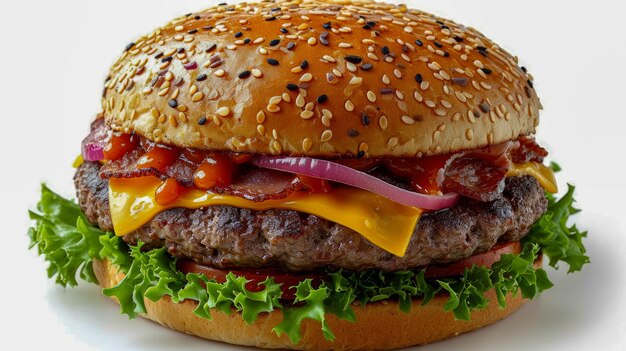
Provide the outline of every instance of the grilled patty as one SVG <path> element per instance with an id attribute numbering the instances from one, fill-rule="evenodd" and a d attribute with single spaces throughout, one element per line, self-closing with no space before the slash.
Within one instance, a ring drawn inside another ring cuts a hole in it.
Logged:
<path id="1" fill-rule="evenodd" d="M 329 267 L 354 270 L 375 269 L 390 271 L 450 263 L 488 250 L 498 242 L 518 241 L 526 235 L 530 227 L 546 210 L 547 202 L 544 192 L 535 179 L 530 176 L 507 178 L 505 190 L 500 198 L 490 202 L 479 202 L 464 198 L 454 207 L 446 210 L 424 214 L 417 225 L 405 256 L 397 257 L 373 245 L 355 231 L 316 216 L 291 210 L 273 210 L 257 211 L 227 206 L 214 206 L 198 209 L 173 209 L 162 212 L 136 231 L 122 238 L 131 245 L 143 240 L 147 249 L 165 247 L 174 257 L 190 259 L 201 264 L 222 268 L 240 268 L 273 267 L 295 272 L 308 271 Z M 79 203 L 89 221 L 106 231 L 113 231 L 108 200 L 108 181 L 99 177 L 100 164 L 86 161 L 78 169 L 74 178 Z"/>

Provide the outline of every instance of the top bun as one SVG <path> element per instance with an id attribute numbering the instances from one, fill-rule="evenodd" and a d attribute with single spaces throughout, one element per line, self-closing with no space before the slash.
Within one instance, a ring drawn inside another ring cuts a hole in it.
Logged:
<path id="1" fill-rule="evenodd" d="M 154 141 L 184 147 L 264 154 L 301 155 L 321 157 L 349 157 L 420 156 L 481 147 L 534 133 L 541 105 L 532 85 L 532 77 L 519 67 L 517 59 L 474 29 L 405 6 L 365 1 L 284 1 L 257 3 L 225 4 L 181 17 L 128 45 L 112 69 L 105 85 L 103 108 L 107 124 L 117 131 L 134 132 Z"/>

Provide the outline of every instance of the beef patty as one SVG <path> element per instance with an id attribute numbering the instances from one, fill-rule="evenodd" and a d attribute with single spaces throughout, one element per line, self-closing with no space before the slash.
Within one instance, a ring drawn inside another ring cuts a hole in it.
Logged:
<path id="1" fill-rule="evenodd" d="M 227 206 L 214 206 L 198 209 L 173 209 L 162 212 L 137 230 L 123 237 L 124 242 L 134 244 L 142 240 L 147 248 L 165 247 L 174 257 L 191 259 L 198 263 L 221 268 L 276 267 L 295 272 L 314 270 L 329 267 L 357 270 L 378 269 L 389 271 L 450 263 L 488 250 L 498 242 L 517 241 L 526 235 L 530 227 L 547 209 L 547 201 L 543 190 L 535 179 L 530 176 L 507 178 L 505 190 L 500 198 L 490 202 L 478 202 L 463 197 L 455 207 L 446 210 L 424 214 L 415 229 L 405 256 L 397 257 L 370 243 L 355 231 L 316 216 L 291 210 L 273 210 L 257 211 Z M 99 177 L 100 164 L 86 161 L 78 169 L 74 179 L 80 206 L 90 221 L 106 231 L 113 231 L 108 200 L 108 181 Z"/>

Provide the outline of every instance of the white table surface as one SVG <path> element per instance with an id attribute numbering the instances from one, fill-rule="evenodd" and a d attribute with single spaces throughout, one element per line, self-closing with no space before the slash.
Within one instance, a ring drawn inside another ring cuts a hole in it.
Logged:
<path id="1" fill-rule="evenodd" d="M 179 349 L 196 350 L 230 350 L 239 348 L 202 340 L 173 332 L 142 320 L 128 320 L 95 286 L 83 285 L 74 289 L 64 289 L 45 278 L 45 263 L 32 252 L 26 251 L 27 209 L 37 202 L 39 182 L 43 181 L 67 196 L 73 196 L 71 163 L 88 128 L 89 121 L 98 111 L 102 83 L 111 63 L 130 40 L 177 15 L 203 8 L 216 1 L 115 0 L 101 1 L 24 1 L 2 1 L 0 5 L 0 70 L 0 154 L 3 162 L 0 166 L 0 201 L 3 232 L 0 293 L 0 349 L 155 350 Z M 565 169 L 559 177 L 563 189 L 567 181 L 578 185 L 577 197 L 584 211 L 579 218 L 580 226 L 590 232 L 586 243 L 592 262 L 581 273 L 566 275 L 564 270 L 549 273 L 556 286 L 509 318 L 493 326 L 458 338 L 424 347 L 419 350 L 626 350 L 626 233 L 624 164 L 626 117 L 626 38 L 620 1 L 496 1 L 420 0 L 410 4 L 476 27 L 507 49 L 520 55 L 521 61 L 536 76 L 536 86 L 545 106 L 538 137 Z"/>

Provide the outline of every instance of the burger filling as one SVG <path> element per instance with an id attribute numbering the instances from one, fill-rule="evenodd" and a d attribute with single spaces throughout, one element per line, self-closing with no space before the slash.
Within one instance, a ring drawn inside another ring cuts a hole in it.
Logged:
<path id="1" fill-rule="evenodd" d="M 470 311 L 487 306 L 486 292 L 494 290 L 500 307 L 505 307 L 507 294 L 521 293 L 524 298 L 532 298 L 552 285 L 543 270 L 534 265 L 547 253 L 551 267 L 565 261 L 574 272 L 589 261 L 581 239 L 587 234 L 568 224 L 568 217 L 575 212 L 572 186 L 560 201 L 551 194 L 557 191 L 552 169 L 541 164 L 548 153 L 531 138 L 523 137 L 503 144 L 451 154 L 413 158 L 368 158 L 361 154 L 353 158 L 324 159 L 273 157 L 187 149 L 157 144 L 133 134 L 114 133 L 98 118 L 83 145 L 84 162 L 78 162 L 75 178 L 79 204 L 60 197 L 44 186 L 41 200 L 31 217 L 37 225 L 29 230 L 31 242 L 50 263 L 49 275 L 63 285 L 76 285 L 76 276 L 97 283 L 91 261 L 97 259 L 113 266 L 125 276 L 118 285 L 103 290 L 106 295 L 116 297 L 124 313 L 132 317 L 146 312 L 145 299 L 156 301 L 166 296 L 176 303 L 187 299 L 197 302 L 196 315 L 210 320 L 213 311 L 239 312 L 245 321 L 252 324 L 261 314 L 281 308 L 284 320 L 273 329 L 279 335 L 286 333 L 295 345 L 301 340 L 300 325 L 305 318 L 319 321 L 324 337 L 333 341 L 333 334 L 326 323 L 327 313 L 355 322 L 354 305 L 389 300 L 398 301 L 401 310 L 408 312 L 416 298 L 427 304 L 436 294 L 448 296 L 444 308 L 460 319 L 470 319 Z"/>

